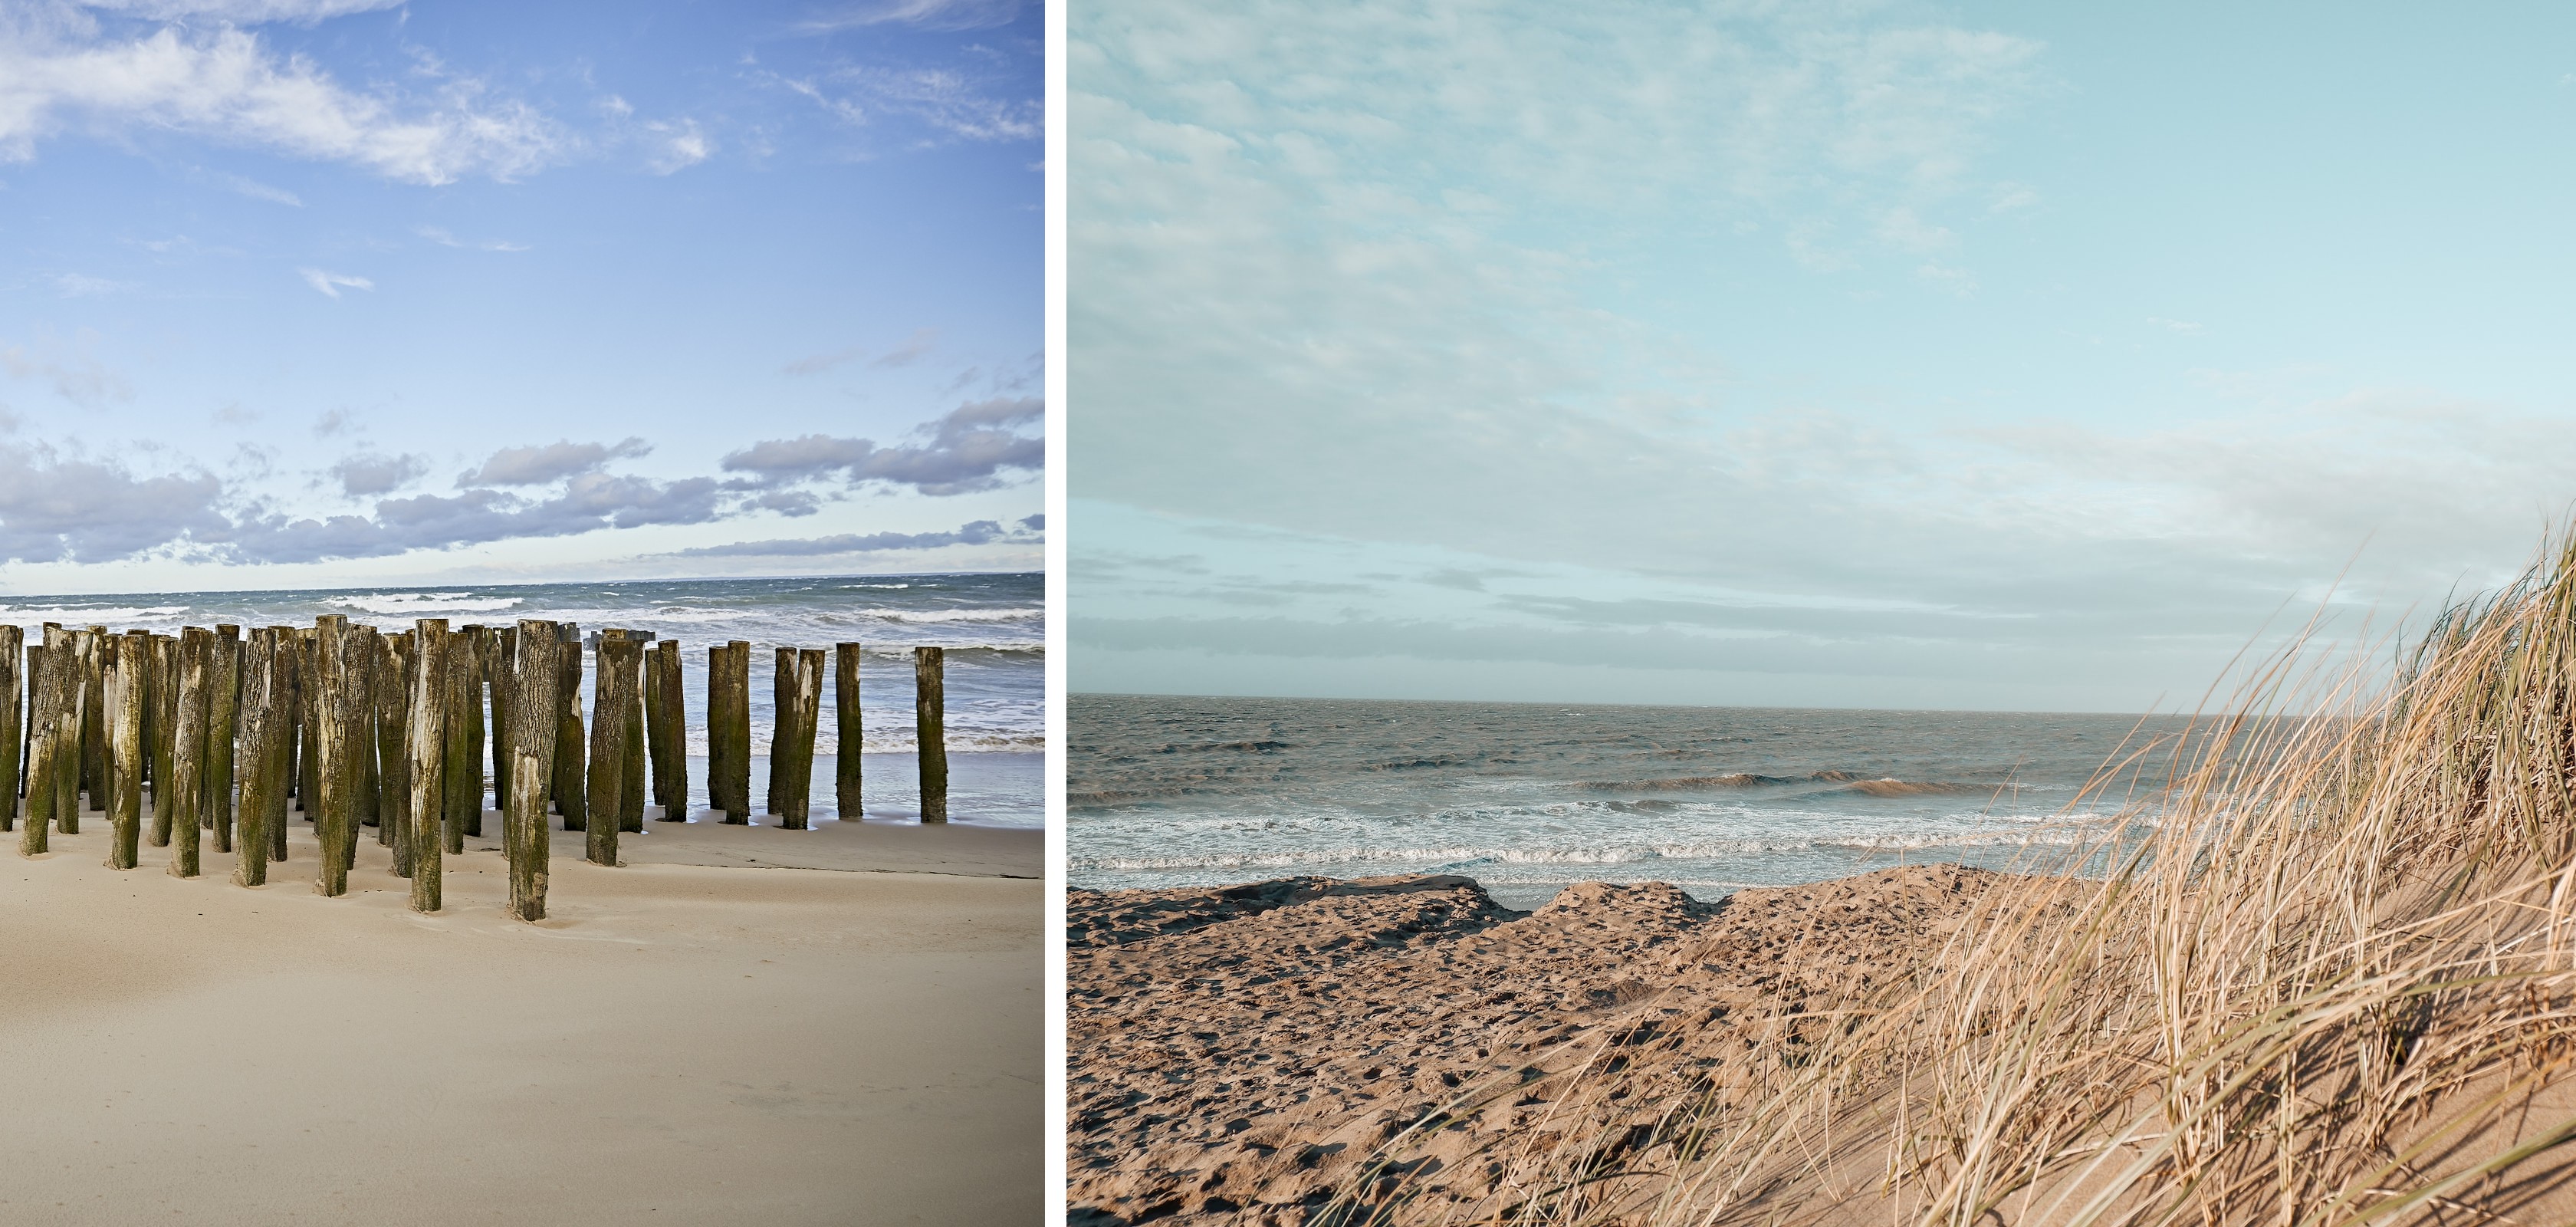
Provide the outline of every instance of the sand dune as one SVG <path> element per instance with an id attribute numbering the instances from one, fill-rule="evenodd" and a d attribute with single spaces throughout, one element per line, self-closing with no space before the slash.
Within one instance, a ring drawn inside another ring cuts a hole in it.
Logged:
<path id="1" fill-rule="evenodd" d="M 487 839 L 448 861 L 445 913 L 414 916 L 370 831 L 345 899 L 310 893 L 316 846 L 302 823 L 266 889 L 231 886 L 229 857 L 208 852 L 206 878 L 170 878 L 162 851 L 146 848 L 141 870 L 105 869 L 105 822 L 93 820 L 42 857 L 0 859 L 0 966 L 13 990 L 0 998 L 0 1069 L 8 1070 L 0 1221 L 12 1223 L 986 1223 L 1034 1221 L 1051 1198 L 1042 1188 L 1040 882 L 970 874 L 1037 871 L 1040 832 L 823 825 L 814 833 L 672 824 L 627 840 L 625 868 L 589 866 L 559 834 L 548 921 L 529 926 L 504 916 L 505 866 Z"/>

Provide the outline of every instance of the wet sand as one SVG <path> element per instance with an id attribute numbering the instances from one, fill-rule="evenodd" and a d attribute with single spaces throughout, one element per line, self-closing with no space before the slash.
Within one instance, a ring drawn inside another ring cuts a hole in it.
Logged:
<path id="1" fill-rule="evenodd" d="M 15 1223 L 970 1223 L 1034 1221 L 1044 1214 L 1040 885 L 1038 871 L 1042 832 L 821 823 L 813 833 L 672 823 L 626 839 L 624 868 L 583 864 L 577 833 L 557 833 L 548 921 L 525 925 L 504 915 L 506 870 L 491 838 L 448 860 L 445 912 L 419 917 L 369 830 L 346 898 L 312 895 L 313 828 L 294 823 L 289 857 L 257 891 L 230 885 L 231 856 L 207 850 L 204 878 L 168 877 L 165 850 L 145 848 L 140 870 L 105 869 L 107 823 L 95 814 L 41 858 L 0 858 L 1 1151 L 0 1221 Z"/>

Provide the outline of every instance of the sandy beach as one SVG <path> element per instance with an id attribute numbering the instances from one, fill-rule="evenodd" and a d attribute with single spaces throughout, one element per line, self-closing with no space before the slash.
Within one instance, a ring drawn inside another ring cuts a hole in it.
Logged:
<path id="1" fill-rule="evenodd" d="M 1449 875 L 1339 881 L 1314 877 L 1200 889 L 1073 891 L 1068 912 L 1069 1203 L 1074 1224 L 1132 1223 L 1173 1214 L 1189 1223 L 1295 1224 L 1361 1179 L 1361 1162 L 1406 1128 L 1434 1119 L 1439 1135 L 1417 1147 L 1437 1163 L 1411 1180 L 1426 1217 L 1484 1203 L 1570 1139 L 1600 1139 L 1599 1163 L 1618 1163 L 1621 1138 L 1746 1064 L 1749 1053 L 1797 1044 L 1814 1017 L 1935 948 L 1986 873 L 1943 865 L 1894 869 L 1809 886 L 1741 891 L 1717 903 L 1697 902 L 1669 884 L 1578 884 L 1531 913 L 1502 908 L 1472 879 Z"/>
<path id="2" fill-rule="evenodd" d="M 107 823 L 95 815 L 43 856 L 0 861 L 1 964 L 13 989 L 0 1004 L 0 1063 L 11 1071 L 0 1220 L 15 1223 L 992 1223 L 1034 1221 L 1042 1212 L 1040 831 L 821 822 L 813 832 L 661 822 L 625 839 L 620 869 L 583 863 L 578 833 L 556 833 L 548 920 L 528 925 L 505 916 L 506 874 L 496 839 L 473 840 L 447 864 L 445 912 L 416 916 L 368 830 L 345 898 L 315 896 L 313 827 L 294 823 L 289 857 L 260 890 L 230 884 L 231 857 L 208 850 L 204 878 L 169 877 L 164 850 L 145 848 L 140 870 L 105 869 Z"/>

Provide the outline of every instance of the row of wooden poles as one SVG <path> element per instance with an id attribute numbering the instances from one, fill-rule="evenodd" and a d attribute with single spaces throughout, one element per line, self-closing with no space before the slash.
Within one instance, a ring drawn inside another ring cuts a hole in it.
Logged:
<path id="1" fill-rule="evenodd" d="M 235 859 L 236 884 L 264 885 L 269 862 L 286 860 L 289 797 L 314 827 L 323 853 L 316 893 L 344 895 L 361 831 L 372 826 L 420 912 L 441 910 L 443 859 L 482 833 L 486 733 L 514 915 L 542 920 L 548 883 L 549 811 L 586 836 L 585 860 L 616 866 L 620 832 L 641 832 L 647 790 L 667 821 L 685 820 L 689 795 L 680 645 L 613 628 L 598 633 L 588 734 L 580 704 L 584 648 L 577 625 L 541 620 L 454 629 L 432 617 L 394 635 L 329 614 L 310 627 L 184 627 L 176 636 L 44 624 L 41 644 L 27 645 L 22 627 L 0 624 L 0 780 L 17 779 L 25 806 L 0 805 L 0 832 L 19 826 L 21 854 L 46 853 L 50 832 L 77 833 L 84 799 L 111 824 L 110 867 L 136 868 L 140 843 L 172 848 L 170 872 L 188 878 L 201 873 L 201 830 Z M 825 651 L 779 648 L 767 811 L 789 829 L 806 829 Z M 709 800 L 729 824 L 750 822 L 750 643 L 736 641 L 708 648 Z M 947 821 L 942 648 L 915 648 L 921 821 Z M 836 644 L 836 802 L 845 820 L 861 815 L 859 644 Z"/>

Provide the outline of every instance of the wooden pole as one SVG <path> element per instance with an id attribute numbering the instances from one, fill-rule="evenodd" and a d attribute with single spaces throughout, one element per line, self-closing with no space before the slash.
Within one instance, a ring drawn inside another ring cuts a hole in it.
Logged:
<path id="1" fill-rule="evenodd" d="M 0 832 L 12 831 L 16 828 L 20 802 L 19 789 L 24 759 L 23 732 L 25 725 L 22 697 L 24 674 L 22 663 L 24 657 L 23 628 L 11 623 L 0 625 L 0 789 L 7 790 L 0 797 Z"/>
<path id="2" fill-rule="evenodd" d="M 947 822 L 948 767 L 944 741 L 944 649 L 937 647 L 916 647 L 916 734 L 919 769 L 921 822 Z"/>
<path id="3" fill-rule="evenodd" d="M 604 632 L 597 647 L 594 677 L 594 709 L 591 729 L 589 798 L 593 808 L 587 828 L 586 859 L 595 864 L 612 867 L 618 864 L 619 836 L 624 825 L 624 792 L 628 778 L 627 761 L 630 753 L 640 753 L 642 748 L 629 743 L 632 724 L 625 711 L 633 703 L 642 644 L 615 631 Z"/>
<path id="4" fill-rule="evenodd" d="M 635 647 L 624 675 L 624 695 L 618 707 L 625 725 L 623 737 L 617 817 L 620 831 L 640 833 L 643 829 L 643 814 L 648 780 L 645 720 L 642 701 L 648 642 L 629 631 L 628 640 Z"/>
<path id="5" fill-rule="evenodd" d="M 316 619 L 315 635 L 317 672 L 313 706 L 317 709 L 313 779 L 320 803 L 307 802 L 308 813 L 313 813 L 321 851 L 314 891 L 329 898 L 345 894 L 355 847 L 352 804 L 353 764 L 349 761 L 355 740 L 349 728 L 351 685 L 348 635 L 344 615 L 324 615 Z"/>
<path id="6" fill-rule="evenodd" d="M 651 805 L 664 809 L 666 816 L 670 806 L 665 787 L 665 774 L 668 749 L 664 743 L 664 713 L 667 706 L 660 664 L 662 652 L 668 641 L 651 644 L 643 654 L 642 677 L 642 699 L 645 712 L 646 744 Z"/>
<path id="7" fill-rule="evenodd" d="M 177 642 L 179 657 L 177 711 L 173 755 L 174 769 L 169 790 L 173 798 L 170 874 L 183 878 L 198 877 L 201 869 L 199 808 L 203 793 L 202 775 L 208 716 L 211 707 L 207 672 L 212 636 L 205 628 L 184 627 Z"/>
<path id="8" fill-rule="evenodd" d="M 389 840 L 394 874 L 405 877 L 412 876 L 414 823 L 410 809 L 414 787 L 409 736 L 418 662 L 418 629 L 384 637 L 385 649 L 379 661 L 376 694 L 377 745 L 384 791 L 380 814 L 380 838 Z"/>
<path id="9" fill-rule="evenodd" d="M 505 811 L 505 843 L 508 850 L 512 915 L 529 922 L 544 919 L 550 844 L 544 805 L 560 722 L 554 717 L 560 706 L 557 626 L 542 620 L 519 621 L 510 702 L 512 717 L 506 731 L 511 757 L 509 802 Z"/>
<path id="10" fill-rule="evenodd" d="M 479 819 L 480 766 L 469 738 L 469 708 L 473 706 L 471 639 L 447 634 L 438 678 L 445 705 L 441 726 L 444 775 L 440 795 L 443 808 L 440 828 L 446 854 L 461 854 L 469 819 Z"/>
<path id="11" fill-rule="evenodd" d="M 749 820 L 749 643 L 733 640 L 724 646 L 710 648 L 708 715 L 710 759 L 709 786 L 711 807 L 723 811 L 725 824 L 747 824 Z"/>
<path id="12" fill-rule="evenodd" d="M 56 786 L 54 792 L 56 832 L 63 834 L 78 834 L 83 804 L 81 781 L 83 746 L 82 732 L 87 714 L 85 680 L 74 637 L 77 633 L 48 628 L 49 658 L 62 667 L 57 670 L 61 675 L 56 692 L 57 704 Z"/>
<path id="13" fill-rule="evenodd" d="M 274 759 L 265 768 L 275 774 L 273 784 L 266 792 L 266 817 L 272 863 L 287 860 L 288 802 L 298 772 L 296 759 L 301 718 L 299 697 L 301 656 L 295 629 L 290 627 L 269 627 L 275 686 L 271 714 Z"/>
<path id="14" fill-rule="evenodd" d="M 819 649 L 805 649 L 784 656 L 780 663 L 790 672 L 790 685 L 784 700 L 794 714 L 792 720 L 783 715 L 778 723 L 783 737 L 773 741 L 771 760 L 773 775 L 779 778 L 780 813 L 783 827 L 799 830 L 808 829 L 815 749 L 819 724 L 819 704 L 826 653 Z"/>
<path id="15" fill-rule="evenodd" d="M 443 906 L 443 852 L 450 842 L 442 834 L 449 808 L 444 793 L 454 779 L 450 723 L 457 714 L 458 670 L 446 619 L 417 619 L 413 635 L 415 657 L 406 737 L 409 747 L 410 790 L 407 807 L 410 818 L 411 882 L 409 905 L 415 911 L 434 914 Z"/>
<path id="16" fill-rule="evenodd" d="M 515 626 L 487 630 L 492 650 L 485 663 L 492 710 L 492 768 L 494 807 L 507 813 L 511 754 L 506 733 L 510 720 L 510 700 L 515 672 L 517 633 Z"/>
<path id="17" fill-rule="evenodd" d="M 390 844 L 391 836 L 380 824 L 382 777 L 377 738 L 378 728 L 375 683 L 384 637 L 370 625 L 356 622 L 345 627 L 347 662 L 347 733 L 352 740 L 350 766 L 353 834 L 364 827 L 376 827 L 380 844 Z"/>
<path id="18" fill-rule="evenodd" d="M 107 777 L 109 768 L 104 692 L 104 642 L 108 637 L 106 626 L 94 626 L 74 633 L 75 653 L 80 663 L 84 712 L 82 723 L 82 789 L 87 798 L 87 808 L 105 811 L 110 803 Z"/>
<path id="19" fill-rule="evenodd" d="M 686 724 L 683 676 L 679 642 L 666 639 L 656 644 L 647 664 L 649 677 L 658 678 L 663 701 L 658 716 L 648 715 L 648 722 L 658 729 L 658 749 L 652 762 L 662 812 L 660 821 L 686 821 L 689 809 Z"/>
<path id="20" fill-rule="evenodd" d="M 299 758 L 295 797 L 304 822 L 319 825 L 323 793 L 320 768 L 323 758 L 319 745 L 324 705 L 324 680 L 320 662 L 320 635 L 317 628 L 298 628 L 300 726 L 299 731 Z"/>
<path id="21" fill-rule="evenodd" d="M 19 850 L 23 857 L 49 852 L 49 833 L 52 827 L 55 721 L 53 711 L 43 710 L 40 716 L 31 709 L 31 722 L 35 727 L 30 735 L 29 752 L 31 762 L 29 791 L 26 799 L 27 811 L 20 832 Z"/>
<path id="22" fill-rule="evenodd" d="M 145 685 L 147 712 L 145 729 L 147 769 L 150 776 L 150 827 L 145 841 L 152 847 L 170 847 L 175 799 L 174 732 L 178 715 L 179 672 L 178 641 L 175 637 L 153 634 L 146 639 L 149 654 Z"/>
<path id="23" fill-rule="evenodd" d="M 20 797 L 29 796 L 35 759 L 32 752 L 34 729 L 40 718 L 36 708 L 36 696 L 41 684 L 41 633 L 37 643 L 24 645 L 24 688 L 29 709 L 21 723 L 21 774 L 17 784 Z"/>
<path id="24" fill-rule="evenodd" d="M 450 649 L 460 659 L 465 698 L 466 751 L 465 760 L 466 790 L 457 811 L 462 817 L 462 831 L 451 837 L 450 849 L 462 852 L 461 838 L 481 838 L 485 791 L 484 767 L 486 751 L 485 697 L 488 685 L 487 646 L 492 637 L 490 628 L 477 625 L 465 627 Z"/>
<path id="25" fill-rule="evenodd" d="M 555 744 L 556 760 L 550 777 L 556 805 L 563 818 L 563 830 L 585 831 L 589 808 L 586 792 L 585 763 L 586 750 L 580 701 L 580 686 L 584 654 L 578 624 L 566 623 L 558 630 L 559 640 L 553 654 L 557 670 L 557 736 Z"/>
<path id="26" fill-rule="evenodd" d="M 790 730 L 788 724 L 796 663 L 796 650 L 791 647 L 779 647 L 773 650 L 773 722 L 764 811 L 773 815 L 783 814 L 783 781 L 780 766 L 780 740 Z"/>
<path id="27" fill-rule="evenodd" d="M 211 818 L 217 852 L 233 852 L 235 818 L 234 811 L 235 759 L 242 652 L 238 624 L 219 624 L 216 628 L 209 655 L 210 712 L 206 751 L 204 808 Z"/>
<path id="28" fill-rule="evenodd" d="M 836 728 L 835 801 L 837 818 L 844 821 L 857 821 L 863 818 L 862 781 L 862 757 L 864 742 L 860 678 L 861 645 L 853 641 L 834 645 L 834 693 Z"/>
<path id="29" fill-rule="evenodd" d="M 104 639 L 103 695 L 107 706 L 111 759 L 108 775 L 111 786 L 108 815 L 113 836 L 107 866 L 120 870 L 138 867 L 144 776 L 144 703 L 148 645 L 122 635 Z"/>
<path id="30" fill-rule="evenodd" d="M 279 682 L 276 637 L 272 628 L 253 628 L 240 660 L 240 690 L 237 707 L 241 738 L 240 749 L 241 787 L 233 884 L 244 887 L 264 886 L 269 858 L 270 792 L 278 786 L 280 773 L 273 765 L 280 757 Z"/>

